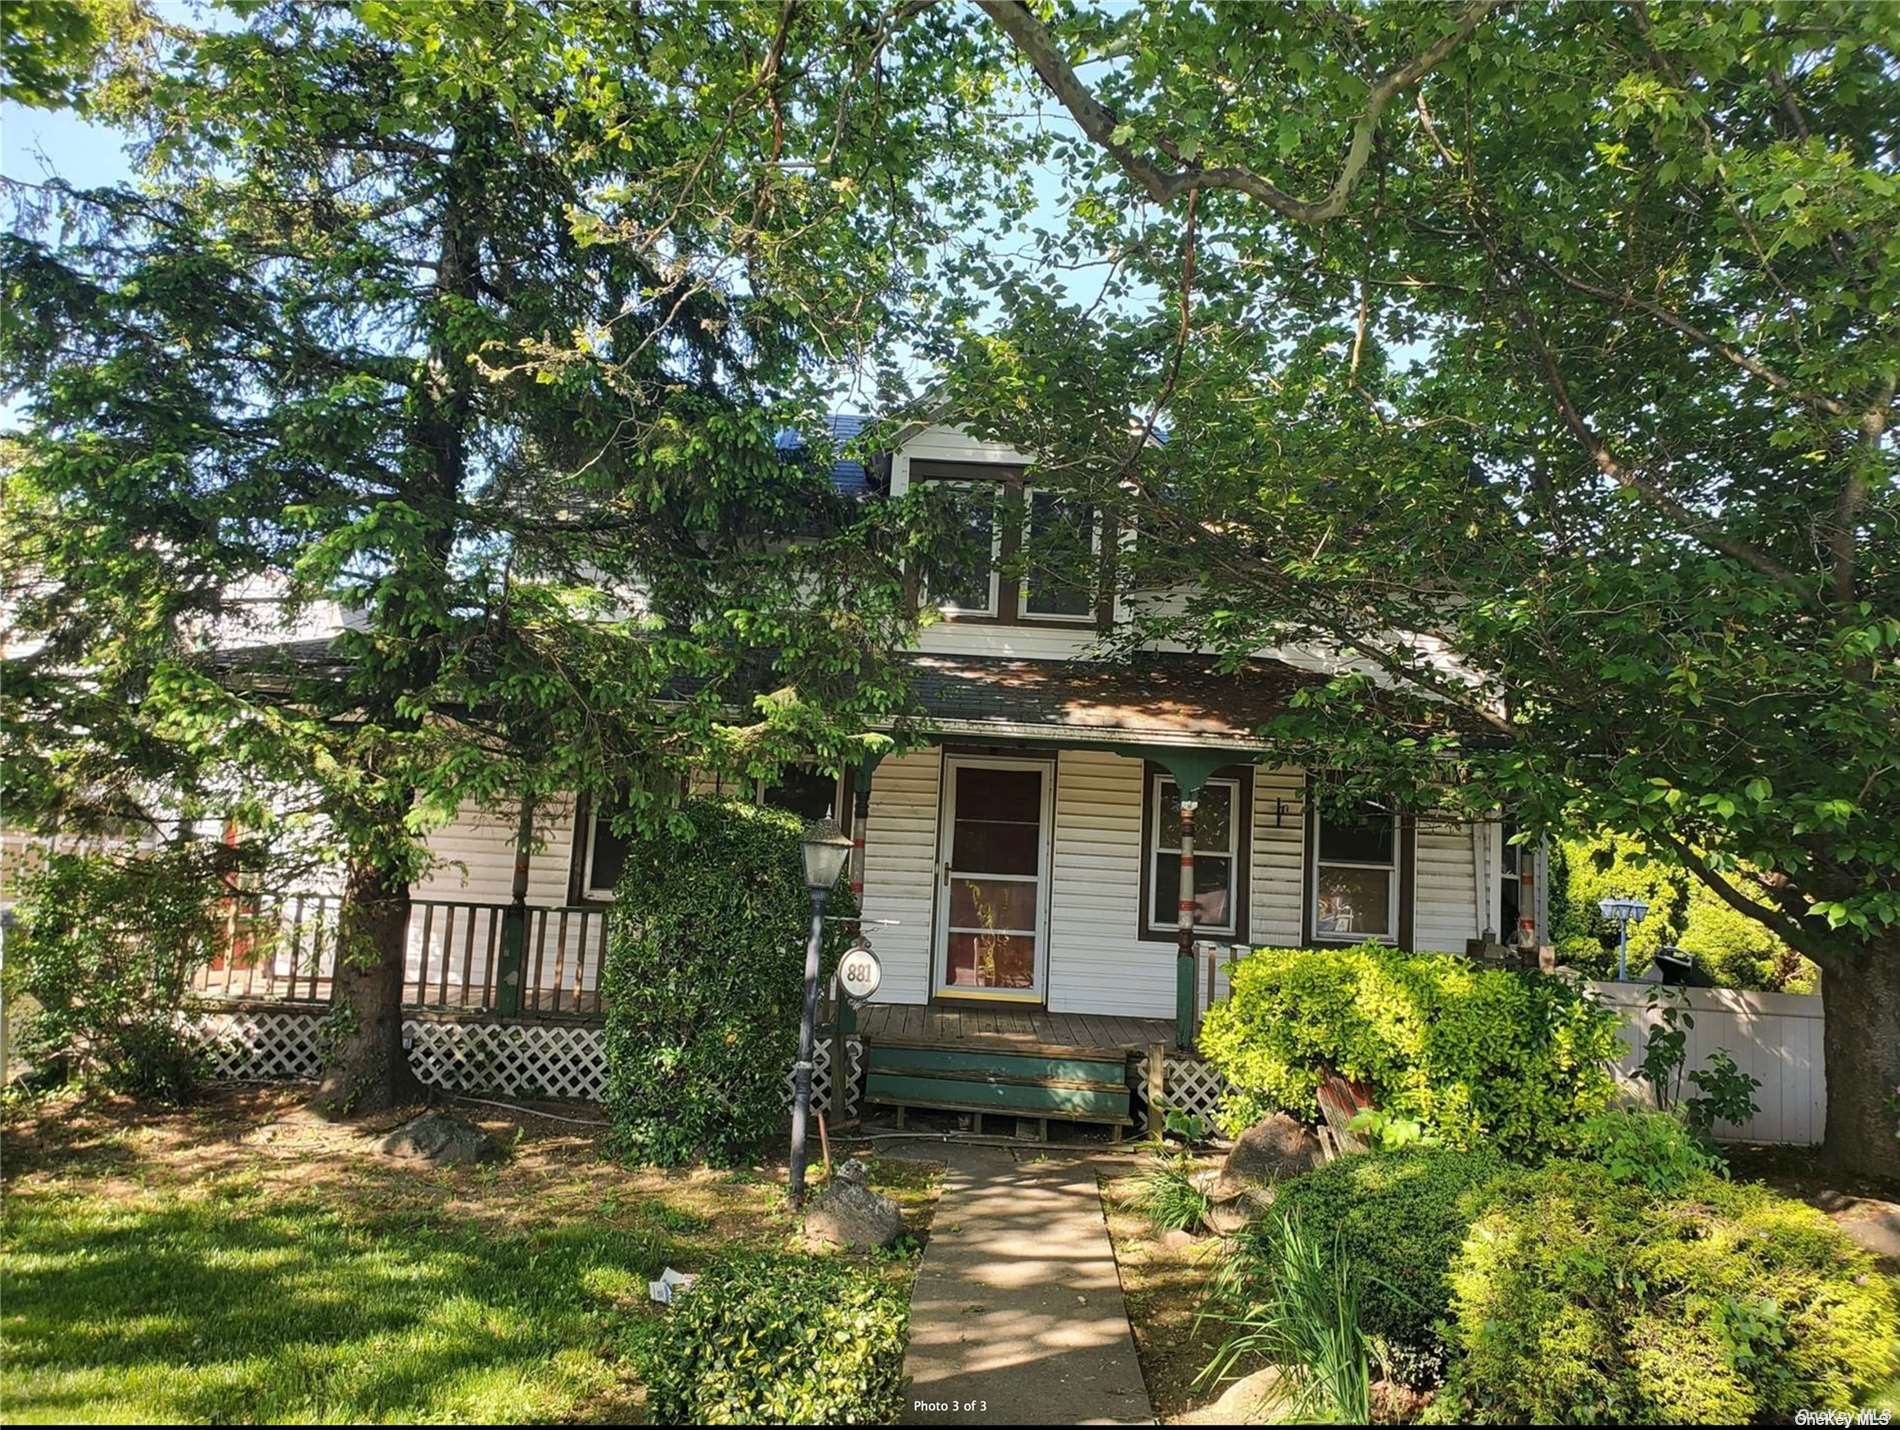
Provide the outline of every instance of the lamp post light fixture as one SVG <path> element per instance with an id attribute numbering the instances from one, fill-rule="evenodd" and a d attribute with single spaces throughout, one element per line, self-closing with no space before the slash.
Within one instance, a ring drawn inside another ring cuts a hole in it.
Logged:
<path id="1" fill-rule="evenodd" d="M 804 995 L 797 1060 L 794 1065 L 794 1099 L 789 1177 L 789 1200 L 794 1210 L 801 1210 L 805 1192 L 806 1142 L 814 1067 L 815 1026 L 819 989 L 824 906 L 852 854 L 853 844 L 834 821 L 828 817 L 811 824 L 800 841 L 805 883 L 811 898 L 811 913 L 806 955 Z"/>
<path id="2" fill-rule="evenodd" d="M 1602 917 L 1617 924 L 1619 931 L 1617 982 L 1627 982 L 1627 947 L 1628 925 L 1633 922 L 1640 923 L 1647 915 L 1648 905 L 1640 899 L 1628 898 L 1606 898 L 1599 901 L 1599 911 Z"/>

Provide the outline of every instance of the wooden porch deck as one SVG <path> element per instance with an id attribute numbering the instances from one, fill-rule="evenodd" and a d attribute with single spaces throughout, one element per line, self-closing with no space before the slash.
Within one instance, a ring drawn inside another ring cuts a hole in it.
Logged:
<path id="1" fill-rule="evenodd" d="M 1001 1003 L 980 1006 L 948 1004 L 916 1005 L 874 1004 L 862 1008 L 857 1015 L 858 1031 L 867 1044 L 979 1048 L 1027 1054 L 1067 1054 L 1144 1052 L 1156 1041 L 1172 1047 L 1175 1023 L 1169 1020 L 1049 1012 L 1040 1008 L 1012 1007 Z"/>

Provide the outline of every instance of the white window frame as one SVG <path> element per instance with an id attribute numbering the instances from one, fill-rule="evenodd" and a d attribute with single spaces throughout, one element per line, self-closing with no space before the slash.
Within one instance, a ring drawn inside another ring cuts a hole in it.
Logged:
<path id="1" fill-rule="evenodd" d="M 1030 584 L 1026 555 L 1024 573 L 1019 585 L 1017 596 L 1018 619 L 1077 624 L 1093 624 L 1098 620 L 1101 600 L 1101 557 L 1103 533 L 1103 515 L 1098 505 L 1091 523 L 1091 550 L 1095 560 L 1095 574 L 1090 586 L 1094 594 L 1094 603 L 1088 611 L 1080 614 L 1035 610 L 1030 603 Z M 1038 494 L 1060 501 L 1069 494 L 1056 490 L 1025 484 L 1023 488 L 1023 520 L 1019 543 L 1019 557 L 1028 550 L 1034 501 Z"/>
<path id="2" fill-rule="evenodd" d="M 946 600 L 939 600 L 929 591 L 927 581 L 922 583 L 925 602 L 934 606 L 947 617 L 977 617 L 996 618 L 1000 613 L 1000 592 L 1003 522 L 999 519 L 1003 503 L 996 499 L 1002 490 L 1000 482 L 984 480 L 962 480 L 932 477 L 923 479 L 928 484 L 946 490 L 969 493 L 982 489 L 990 491 L 992 498 L 991 516 L 992 538 L 987 605 L 981 608 L 960 606 Z"/>
<path id="3" fill-rule="evenodd" d="M 1204 780 L 1202 788 L 1226 787 L 1230 792 L 1229 848 L 1210 852 L 1228 858 L 1232 871 L 1229 890 L 1228 921 L 1223 925 L 1195 924 L 1195 935 L 1236 938 L 1240 927 L 1238 916 L 1245 893 L 1243 882 L 1248 873 L 1241 867 L 1239 826 L 1244 814 L 1240 780 L 1232 777 L 1212 777 Z M 1162 844 L 1162 791 L 1164 786 L 1177 784 L 1172 776 L 1157 772 L 1151 777 L 1147 796 L 1152 801 L 1146 822 L 1150 828 L 1147 878 L 1149 902 L 1147 931 L 1154 934 L 1178 931 L 1178 910 L 1169 910 L 1164 921 L 1159 906 L 1159 881 L 1156 875 L 1156 857 L 1171 851 L 1179 858 L 1179 846 Z M 1194 855 L 1198 861 L 1204 849 L 1197 832 Z"/>
<path id="4" fill-rule="evenodd" d="M 1371 941 L 1396 946 L 1398 942 L 1401 865 L 1404 850 L 1403 833 L 1397 813 L 1389 816 L 1392 826 L 1392 860 L 1388 863 L 1323 858 L 1325 812 L 1315 809 L 1313 821 L 1313 848 L 1308 871 L 1308 895 L 1312 927 L 1311 932 L 1314 943 L 1355 944 Z M 1380 871 L 1389 874 L 1387 909 L 1387 922 L 1390 932 L 1383 934 L 1322 931 L 1320 927 L 1319 884 L 1321 867 Z"/>

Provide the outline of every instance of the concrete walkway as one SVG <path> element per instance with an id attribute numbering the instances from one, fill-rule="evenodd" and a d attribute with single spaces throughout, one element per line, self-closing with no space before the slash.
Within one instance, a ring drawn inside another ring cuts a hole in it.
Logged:
<path id="1" fill-rule="evenodd" d="M 907 1424 L 1145 1424 L 1153 1421 L 1124 1306 L 1091 1158 L 1059 1149 L 1024 1150 L 950 1145 L 943 1149 L 948 1169 L 912 1297 L 910 1342 L 905 1367 L 911 1383 Z"/>

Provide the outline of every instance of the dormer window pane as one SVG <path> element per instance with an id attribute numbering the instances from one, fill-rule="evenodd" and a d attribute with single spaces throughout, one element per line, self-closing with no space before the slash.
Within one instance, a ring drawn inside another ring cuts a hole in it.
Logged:
<path id="1" fill-rule="evenodd" d="M 1093 505 L 1060 492 L 1030 490 L 1028 494 L 1024 546 L 1023 612 L 1030 616 L 1088 619 L 1096 613 L 1099 581 L 1099 522 Z"/>

